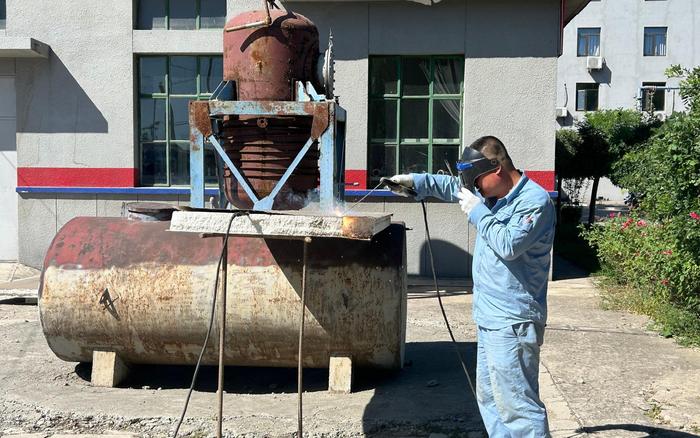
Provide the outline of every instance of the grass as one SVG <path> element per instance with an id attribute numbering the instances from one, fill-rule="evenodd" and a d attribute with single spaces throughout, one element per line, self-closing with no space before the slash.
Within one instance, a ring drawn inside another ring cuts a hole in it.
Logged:
<path id="1" fill-rule="evenodd" d="M 700 347 L 700 318 L 696 314 L 663 301 L 646 291 L 623 286 L 615 283 L 607 276 L 599 282 L 601 289 L 602 307 L 608 309 L 629 311 L 634 313 L 647 315 L 653 319 L 649 329 L 656 331 L 664 337 L 673 337 L 679 345 L 691 347 Z"/>

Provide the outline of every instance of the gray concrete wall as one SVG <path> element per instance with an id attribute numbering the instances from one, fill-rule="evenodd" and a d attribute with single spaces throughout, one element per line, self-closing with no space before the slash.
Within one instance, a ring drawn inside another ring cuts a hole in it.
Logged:
<path id="1" fill-rule="evenodd" d="M 348 169 L 366 169 L 367 149 L 368 56 L 382 54 L 414 55 L 465 54 L 464 144 L 486 133 L 503 138 L 519 168 L 550 171 L 554 169 L 554 121 L 556 58 L 558 46 L 559 0 L 503 0 L 495 4 L 485 0 L 444 0 L 429 7 L 410 2 L 285 2 L 287 6 L 311 18 L 319 26 L 322 50 L 332 29 L 336 56 L 336 91 L 348 112 L 346 165 Z M 92 0 L 71 3 L 71 7 L 48 0 L 29 2 L 8 0 L 8 34 L 31 36 L 52 46 L 49 60 L 18 60 L 18 94 L 24 97 L 18 104 L 18 144 L 20 165 L 55 167 L 132 167 L 136 165 L 134 101 L 135 55 L 155 53 L 217 53 L 221 51 L 221 34 L 208 31 L 132 31 L 132 2 Z M 20 259 L 29 265 L 39 266 L 49 242 L 59 227 L 73 216 L 115 214 L 126 199 L 101 195 L 23 195 L 20 200 L 19 219 L 22 225 Z M 450 276 L 468 276 L 474 236 L 458 206 L 434 202 L 428 204 L 439 274 Z M 414 230 L 409 232 L 409 274 L 429 274 L 420 204 L 394 199 L 370 198 L 359 209 L 389 212 Z M 228 16 L 259 7 L 259 0 L 228 1 Z"/>
<path id="2" fill-rule="evenodd" d="M 132 1 L 85 0 L 68 4 L 51 0 L 7 0 L 7 36 L 30 36 L 51 46 L 49 59 L 17 59 L 17 138 L 19 166 L 54 167 L 134 167 L 134 67 L 132 49 Z"/>
<path id="3" fill-rule="evenodd" d="M 631 0 L 602 0 L 591 2 L 564 30 L 564 49 L 558 65 L 557 106 L 564 106 L 566 101 L 565 82 L 568 89 L 568 111 L 573 116 L 561 123 L 568 125 L 573 124 L 573 119 L 581 117 L 583 113 L 575 111 L 575 88 L 577 82 L 600 82 L 599 109 L 634 108 L 639 89 L 643 82 L 666 82 L 668 86 L 677 86 L 678 80 L 665 78 L 664 70 L 674 63 L 690 67 L 700 64 L 700 47 L 698 36 L 700 29 L 700 4 L 695 0 L 651 1 Z M 585 66 L 585 57 L 577 57 L 577 29 L 581 27 L 601 27 L 600 50 L 606 65 L 602 70 L 589 73 Z M 667 56 L 643 56 L 644 27 L 667 27 Z M 672 95 L 666 95 L 666 112 L 672 112 Z M 677 96 L 675 110 L 683 110 L 682 102 Z"/>
<path id="4" fill-rule="evenodd" d="M 0 59 L 0 207 L 0 242 L 0 260 L 16 260 L 18 256 L 18 198 L 15 192 L 16 184 L 16 168 L 17 158 L 15 134 L 16 128 L 15 63 L 13 59 Z"/>

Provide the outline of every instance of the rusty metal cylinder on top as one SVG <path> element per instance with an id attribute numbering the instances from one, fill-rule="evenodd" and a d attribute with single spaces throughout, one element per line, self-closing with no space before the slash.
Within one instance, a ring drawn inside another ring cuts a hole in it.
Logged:
<path id="1" fill-rule="evenodd" d="M 235 88 L 235 99 L 241 101 L 295 101 L 295 81 L 310 82 L 320 90 L 316 72 L 319 56 L 319 34 L 315 25 L 304 16 L 287 10 L 271 10 L 271 25 L 224 33 L 223 78 L 233 83 Z M 222 122 L 221 141 L 227 155 L 248 181 L 259 198 L 269 195 L 311 134 L 311 117 L 280 114 L 272 117 L 240 116 L 225 117 Z M 273 209 L 300 209 L 308 203 L 307 193 L 319 185 L 318 148 L 315 144 L 302 160 L 276 198 Z M 227 199 L 238 208 L 253 208 L 253 202 L 234 177 L 230 169 L 226 168 L 223 175 Z M 246 24 L 264 21 L 267 12 L 261 10 L 243 13 L 231 19 L 226 25 L 227 29 L 236 28 Z"/>
<path id="2" fill-rule="evenodd" d="M 270 26 L 239 30 L 234 32 L 224 32 L 223 73 L 224 80 L 235 81 L 237 89 L 236 100 L 253 101 L 285 101 L 294 100 L 294 81 L 311 81 L 317 84 L 315 72 L 319 56 L 319 35 L 317 27 L 307 18 L 300 14 L 285 10 L 271 10 L 272 22 Z M 260 10 L 243 13 L 233 18 L 226 24 L 226 29 L 249 23 L 260 21 L 266 18 L 265 11 Z"/>
<path id="3" fill-rule="evenodd" d="M 194 364 L 207 330 L 217 261 L 221 251 L 221 240 L 168 231 L 169 222 L 143 222 L 117 218 L 80 217 L 70 221 L 58 232 L 46 255 L 39 295 L 39 308 L 42 327 L 50 348 L 63 360 L 89 362 L 94 350 L 114 351 L 126 362 L 156 364 Z M 401 224 L 393 224 L 370 241 L 356 241 L 340 239 L 314 239 L 309 251 L 304 366 L 309 367 L 327 367 L 331 353 L 350 355 L 356 365 L 383 368 L 400 368 L 403 361 L 406 315 L 405 227 Z M 230 237 L 228 254 L 228 289 L 225 364 L 230 365 L 296 367 L 299 307 L 301 287 L 303 241 Z M 203 359 L 204 364 L 217 364 L 216 336 L 212 338 Z"/>

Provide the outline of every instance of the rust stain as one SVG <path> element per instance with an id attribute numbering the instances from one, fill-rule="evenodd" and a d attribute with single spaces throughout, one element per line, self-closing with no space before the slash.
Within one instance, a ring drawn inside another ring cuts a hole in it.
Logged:
<path id="1" fill-rule="evenodd" d="M 195 127 L 205 138 L 210 136 L 212 134 L 209 106 L 208 102 L 204 101 L 189 101 L 189 122 L 191 127 Z"/>

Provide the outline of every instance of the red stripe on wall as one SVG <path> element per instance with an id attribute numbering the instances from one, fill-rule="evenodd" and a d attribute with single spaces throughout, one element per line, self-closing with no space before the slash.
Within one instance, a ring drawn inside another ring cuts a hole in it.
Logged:
<path id="1" fill-rule="evenodd" d="M 138 169 L 134 168 L 56 168 L 34 167 L 18 167 L 17 172 L 17 185 L 21 187 L 136 187 L 138 183 Z M 367 190 L 367 171 L 360 169 L 351 169 L 345 171 L 346 188 L 353 190 Z M 539 184 L 548 191 L 555 191 L 555 171 L 527 171 L 526 173 L 528 177 Z"/>
<path id="2" fill-rule="evenodd" d="M 367 184 L 366 186 L 367 178 L 367 170 L 346 170 L 345 175 L 346 189 L 351 190 L 363 190 L 367 189 Z"/>
<path id="3" fill-rule="evenodd" d="M 528 177 L 529 178 L 540 185 L 546 190 L 551 192 L 555 190 L 555 171 L 538 171 L 526 170 L 525 172 Z"/>
<path id="4" fill-rule="evenodd" d="M 134 168 L 59 168 L 37 167 L 19 167 L 17 170 L 17 185 L 21 187 L 23 186 L 44 187 L 135 187 L 138 183 L 138 169 Z"/>

